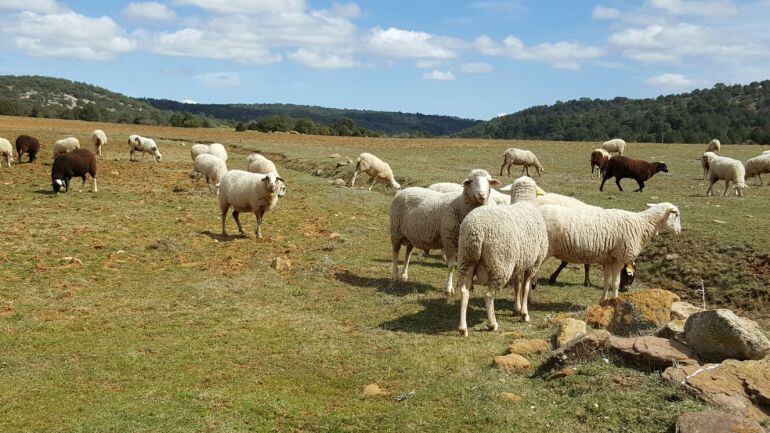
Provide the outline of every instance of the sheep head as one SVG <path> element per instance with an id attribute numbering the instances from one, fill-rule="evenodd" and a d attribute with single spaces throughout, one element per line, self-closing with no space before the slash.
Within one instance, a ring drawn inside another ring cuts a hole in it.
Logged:
<path id="1" fill-rule="evenodd" d="M 263 182 L 265 182 L 267 190 L 272 193 L 276 193 L 279 198 L 283 197 L 286 193 L 286 189 L 285 184 L 283 178 L 279 176 L 277 172 L 273 171 L 274 172 L 267 173 L 263 179 Z"/>
<path id="2" fill-rule="evenodd" d="M 511 185 L 511 202 L 528 201 L 535 201 L 537 196 L 541 190 L 536 184 L 534 180 L 526 176 L 522 176 L 515 180 Z"/>
<path id="3" fill-rule="evenodd" d="M 490 187 L 499 187 L 503 184 L 499 180 L 493 179 L 487 171 L 482 169 L 473 169 L 462 184 L 464 189 L 463 193 L 467 201 L 483 205 L 486 204 L 490 194 Z"/>
<path id="4" fill-rule="evenodd" d="M 656 228 L 657 233 L 665 232 L 669 232 L 679 235 L 681 232 L 681 222 L 679 209 L 674 205 L 665 201 L 664 203 L 654 204 L 647 204 L 650 208 L 649 211 L 661 217 L 657 220 Z"/>

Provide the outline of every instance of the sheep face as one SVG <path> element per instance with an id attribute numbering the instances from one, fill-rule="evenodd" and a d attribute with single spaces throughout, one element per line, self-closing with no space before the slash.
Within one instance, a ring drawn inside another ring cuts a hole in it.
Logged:
<path id="1" fill-rule="evenodd" d="M 669 203 L 662 203 L 657 205 L 647 204 L 651 207 L 662 207 L 666 209 L 663 216 L 659 221 L 657 225 L 657 233 L 665 232 L 669 232 L 679 235 L 681 232 L 680 210 L 674 205 Z"/>
<path id="2" fill-rule="evenodd" d="M 485 205 L 490 195 L 490 187 L 498 188 L 503 185 L 498 179 L 492 179 L 491 175 L 485 170 L 473 170 L 469 176 L 463 181 L 464 195 L 469 199 L 477 203 Z"/>
<path id="3" fill-rule="evenodd" d="M 269 172 L 263 180 L 266 184 L 267 190 L 272 193 L 277 192 L 279 198 L 283 197 L 286 193 L 286 189 L 283 177 L 278 176 L 277 172 Z"/>
<path id="4" fill-rule="evenodd" d="M 663 173 L 668 173 L 669 171 L 667 164 L 666 164 L 662 162 L 658 162 L 658 171 L 665 172 Z"/>
<path id="5" fill-rule="evenodd" d="M 738 196 L 742 197 L 743 195 L 743 191 L 749 187 L 744 183 L 737 183 L 734 185 L 735 195 Z"/>
<path id="6" fill-rule="evenodd" d="M 52 188 L 54 193 L 57 193 L 61 192 L 62 188 L 65 188 L 65 184 L 63 180 L 59 179 L 52 179 Z"/>
<path id="7" fill-rule="evenodd" d="M 157 147 L 154 147 L 152 150 L 154 157 L 157 162 L 161 162 L 162 158 L 162 156 Z"/>

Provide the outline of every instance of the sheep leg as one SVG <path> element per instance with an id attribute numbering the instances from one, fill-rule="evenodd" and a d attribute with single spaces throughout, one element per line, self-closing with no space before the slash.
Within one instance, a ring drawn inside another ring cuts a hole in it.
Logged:
<path id="1" fill-rule="evenodd" d="M 729 188 L 730 181 L 725 180 L 725 189 L 723 195 L 726 196 Z"/>
<path id="2" fill-rule="evenodd" d="M 65 178 L 65 192 L 69 192 L 70 182 L 70 178 Z"/>
<path id="3" fill-rule="evenodd" d="M 353 187 L 355 183 L 356 178 L 358 174 L 358 170 L 355 170 L 351 179 L 349 183 L 349 187 Z"/>
<path id="4" fill-rule="evenodd" d="M 642 192 L 644 187 L 645 186 L 643 181 L 637 180 L 637 182 L 639 186 L 639 188 L 633 192 Z"/>
<path id="5" fill-rule="evenodd" d="M 504 175 L 503 174 L 503 171 L 506 166 L 506 162 L 504 161 L 501 167 L 500 172 L 500 176 Z"/>
<path id="6" fill-rule="evenodd" d="M 710 180 L 709 188 L 708 188 L 707 192 L 707 196 L 712 196 L 714 195 L 713 191 L 713 187 L 715 183 L 715 180 Z"/>
<path id="7" fill-rule="evenodd" d="M 408 281 L 408 269 L 410 261 L 411 256 L 414 248 L 414 244 L 408 243 L 406 246 L 404 263 L 402 271 L 400 278 L 401 281 Z"/>
<path id="8" fill-rule="evenodd" d="M 245 234 L 243 230 L 242 226 L 239 220 L 239 214 L 240 212 L 236 210 L 233 210 L 232 215 L 232 216 L 236 223 L 240 234 L 243 235 Z"/>
<path id="9" fill-rule="evenodd" d="M 591 286 L 590 279 L 590 264 L 584 264 L 584 285 L 585 287 L 589 287 Z"/>
<path id="10" fill-rule="evenodd" d="M 562 261 L 559 266 L 553 273 L 549 278 L 549 282 L 550 286 L 555 284 L 560 273 L 568 264 L 566 261 Z"/>
<path id="11" fill-rule="evenodd" d="M 621 178 L 617 177 L 615 178 L 615 182 L 618 188 L 622 193 L 623 191 L 623 190 L 620 184 L 620 182 Z"/>
<path id="12" fill-rule="evenodd" d="M 374 178 L 370 178 L 370 185 L 368 189 L 368 191 L 371 191 L 376 182 L 376 179 Z"/>
<path id="13" fill-rule="evenodd" d="M 97 182 L 97 178 L 94 176 L 92 176 L 93 186 L 93 191 L 94 193 L 98 192 Z"/>
<path id="14" fill-rule="evenodd" d="M 603 192 L 603 188 L 606 181 L 607 179 L 608 181 L 609 177 L 605 177 L 607 176 L 603 177 L 600 187 L 600 192 Z"/>
<path id="15" fill-rule="evenodd" d="M 467 317 L 467 308 L 468 306 L 470 293 L 468 287 L 472 285 L 473 278 L 475 271 L 472 269 L 467 269 L 467 273 L 463 274 L 462 278 L 460 282 L 461 302 L 459 331 L 461 335 L 466 337 L 468 336 Z"/>
<path id="16" fill-rule="evenodd" d="M 513 286 L 515 302 L 514 314 L 520 314 L 522 310 L 522 303 L 520 287 L 520 281 L 518 277 L 515 276 L 512 278 L 513 282 Z"/>
<path id="17" fill-rule="evenodd" d="M 256 223 L 256 236 L 258 239 L 262 239 L 261 225 L 263 221 L 264 215 L 265 212 L 263 208 L 260 208 L 253 213 L 255 213 Z"/>
<path id="18" fill-rule="evenodd" d="M 508 177 L 511 177 L 511 173 L 510 172 L 512 164 L 510 162 L 507 166 L 507 173 Z"/>
<path id="19" fill-rule="evenodd" d="M 612 280 L 613 298 L 617 298 L 619 293 L 620 279 L 620 275 L 623 264 L 622 263 L 616 265 L 612 267 Z"/>
<path id="20" fill-rule="evenodd" d="M 528 306 L 529 294 L 531 287 L 531 283 L 532 275 L 527 273 L 522 284 L 521 293 L 522 302 L 521 317 L 521 322 L 529 322 L 530 318 L 528 312 Z"/>
<path id="21" fill-rule="evenodd" d="M 611 267 L 608 265 L 603 265 L 604 288 L 604 293 L 600 303 L 608 299 L 609 292 L 611 285 L 612 281 L 611 272 Z"/>
<path id="22" fill-rule="evenodd" d="M 485 295 L 485 304 L 487 315 L 487 321 L 488 319 L 487 328 L 491 331 L 497 331 L 499 328 L 498 322 L 497 324 L 494 308 L 494 290 L 488 290 Z"/>
<path id="23" fill-rule="evenodd" d="M 392 281 L 399 281 L 398 264 L 398 259 L 401 247 L 400 240 L 398 241 L 392 241 Z"/>
<path id="24" fill-rule="evenodd" d="M 221 232 L 222 236 L 226 236 L 228 235 L 226 229 L 227 214 L 229 209 L 229 205 L 225 206 L 221 206 L 221 224 L 222 228 Z"/>
<path id="25" fill-rule="evenodd" d="M 759 175 L 758 173 L 759 182 L 760 180 L 759 186 L 763 186 L 763 182 L 761 176 L 761 172 Z"/>
<path id="26" fill-rule="evenodd" d="M 448 272 L 448 276 L 445 288 L 447 295 L 453 295 L 454 291 L 453 280 L 453 275 L 456 265 L 456 253 L 451 252 L 446 254 L 447 256 L 447 262 L 449 271 Z"/>

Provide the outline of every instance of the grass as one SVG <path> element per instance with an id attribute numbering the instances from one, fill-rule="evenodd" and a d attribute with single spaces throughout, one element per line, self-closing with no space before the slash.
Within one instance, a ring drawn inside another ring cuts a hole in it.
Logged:
<path id="1" fill-rule="evenodd" d="M 489 367 L 492 356 L 504 353 L 517 331 L 531 338 L 549 338 L 555 327 L 546 319 L 558 314 L 578 313 L 601 296 L 600 290 L 581 288 L 582 269 L 569 267 L 555 288 L 541 282 L 530 324 L 514 321 L 508 293 L 497 302 L 500 333 L 483 331 L 483 299 L 473 298 L 469 312 L 470 338 L 457 337 L 458 299 L 448 299 L 440 292 L 445 274 L 439 257 L 413 261 L 410 283 L 391 283 L 387 223 L 389 195 L 329 186 L 333 152 L 350 158 L 367 149 L 389 161 L 404 185 L 461 180 L 472 166 L 496 172 L 502 151 L 513 141 L 356 139 L 151 127 L 0 117 L 0 135 L 12 139 L 22 132 L 39 137 L 44 144 L 38 163 L 1 168 L 0 307 L 0 431 L 123 432 L 341 431 L 485 431 L 664 432 L 681 412 L 703 409 L 707 405 L 662 382 L 658 375 L 598 362 L 581 365 L 576 375 L 557 381 L 501 373 Z M 741 286 L 731 299 L 719 299 L 763 320 L 768 301 L 766 289 L 743 274 L 761 271 L 761 255 L 769 253 L 766 217 L 769 188 L 750 188 L 745 198 L 704 198 L 705 183 L 698 179 L 700 146 L 631 144 L 631 156 L 666 160 L 673 173 L 656 175 L 642 194 L 618 193 L 613 185 L 599 194 L 597 180 L 588 176 L 587 156 L 594 143 L 519 143 L 538 153 L 548 172 L 538 181 L 543 188 L 605 206 L 640 209 L 648 202 L 669 200 L 682 208 L 685 231 L 678 240 L 661 235 L 644 261 L 641 287 L 653 281 L 684 293 L 697 273 L 717 285 L 729 283 L 713 261 L 713 246 L 724 249 L 719 258 L 737 264 L 732 270 Z M 203 187 L 191 190 L 189 143 L 221 141 L 231 146 L 230 168 L 240 168 L 248 148 L 283 154 L 282 171 L 289 193 L 265 219 L 262 241 L 253 238 L 254 217 L 242 218 L 249 236 L 220 238 L 217 202 Z M 95 128 L 104 129 L 111 138 L 99 166 L 100 191 L 50 195 L 50 143 L 64 135 L 75 135 L 84 143 Z M 159 138 L 164 163 L 128 163 L 125 139 L 133 131 Z M 759 150 L 748 146 L 725 146 L 723 153 L 745 159 Z M 391 392 L 388 397 L 364 398 L 360 392 L 372 382 Z M 275 256 L 292 261 L 292 269 L 278 273 L 269 266 Z M 495 397 L 506 390 L 525 397 L 515 405 Z M 83 265 L 60 264 L 65 255 L 79 258 Z M 676 266 L 662 258 L 673 251 L 681 255 Z M 400 402 L 393 397 L 414 391 L 414 395 Z"/>

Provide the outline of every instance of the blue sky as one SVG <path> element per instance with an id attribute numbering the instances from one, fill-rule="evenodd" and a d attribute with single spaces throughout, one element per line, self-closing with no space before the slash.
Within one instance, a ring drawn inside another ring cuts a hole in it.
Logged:
<path id="1" fill-rule="evenodd" d="M 50 75 L 94 84 L 129 95 L 213 103 L 282 102 L 336 107 L 444 114 L 485 119 L 531 106 L 576 98 L 648 97 L 712 86 L 715 82 L 744 83 L 770 78 L 770 0 L 739 1 L 735 0 L 554 1 L 494 0 L 349 1 L 303 0 L 165 0 L 156 2 L 37 0 L 0 0 L 0 74 L 27 74 Z"/>

